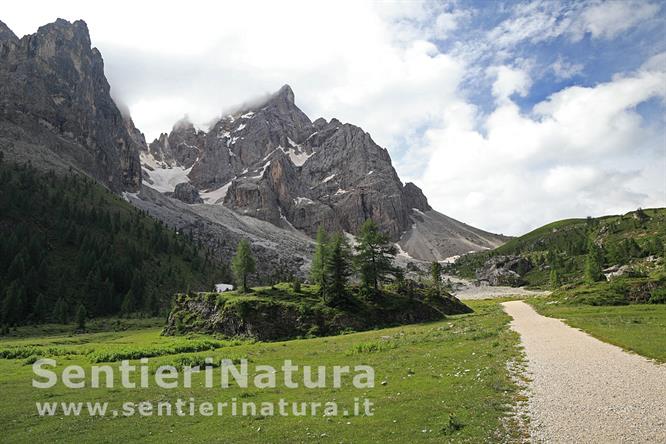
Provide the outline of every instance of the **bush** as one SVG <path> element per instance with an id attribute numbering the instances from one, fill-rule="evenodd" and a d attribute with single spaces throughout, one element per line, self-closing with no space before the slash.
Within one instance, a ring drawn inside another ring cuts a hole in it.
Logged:
<path id="1" fill-rule="evenodd" d="M 659 288 L 655 290 L 652 293 L 648 302 L 652 304 L 666 304 L 666 288 Z"/>
<path id="2" fill-rule="evenodd" d="M 380 352 L 388 350 L 397 348 L 398 344 L 393 341 L 372 341 L 374 342 L 369 342 L 354 344 L 347 352 L 348 355 L 364 354 L 369 353 Z"/>
<path id="3" fill-rule="evenodd" d="M 447 421 L 440 431 L 442 434 L 449 435 L 462 429 L 464 425 L 457 417 L 457 416 L 453 414 L 449 414 Z"/>

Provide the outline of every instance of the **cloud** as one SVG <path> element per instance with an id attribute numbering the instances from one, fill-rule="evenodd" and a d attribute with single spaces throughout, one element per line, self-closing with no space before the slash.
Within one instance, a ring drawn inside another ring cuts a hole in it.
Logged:
<path id="1" fill-rule="evenodd" d="M 585 32 L 589 32 L 593 38 L 605 38 L 610 39 L 642 22 L 651 18 L 660 10 L 659 4 L 638 0 L 626 0 L 624 1 L 608 1 L 604 2 L 598 1 L 592 4 L 583 10 L 581 16 L 574 24 L 572 33 L 578 37 Z"/>
<path id="2" fill-rule="evenodd" d="M 593 1 L 569 3 L 546 0 L 535 0 L 528 3 L 520 3 L 514 6 L 512 15 L 487 32 L 487 48 L 509 48 L 525 42 L 534 43 L 543 42 L 562 36 L 577 42 L 588 33 L 594 39 L 612 39 L 643 22 L 650 20 L 661 9 L 660 5 L 646 0 L 608 1 Z"/>
<path id="3" fill-rule="evenodd" d="M 573 63 L 568 62 L 564 60 L 561 54 L 554 63 L 550 67 L 554 75 L 557 79 L 564 80 L 570 79 L 579 75 L 582 74 L 584 68 L 583 64 Z"/>
<path id="4" fill-rule="evenodd" d="M 609 82 L 590 87 L 573 86 L 563 89 L 534 106 L 526 116 L 509 97 L 525 85 L 525 80 L 510 68 L 499 67 L 493 90 L 501 100 L 490 114 L 482 117 L 472 104 L 456 105 L 455 118 L 441 120 L 439 127 L 431 127 L 425 134 L 422 145 L 416 149 L 419 157 L 424 158 L 425 171 L 416 181 L 424 190 L 433 206 L 452 216 L 486 228 L 511 234 L 518 234 L 554 219 L 622 212 L 636 207 L 662 206 L 666 204 L 666 190 L 663 179 L 655 171 L 655 165 L 664 165 L 663 128 L 649 129 L 636 111 L 636 106 L 653 98 L 665 97 L 666 71 L 642 69 L 630 75 L 617 77 Z"/>
<path id="5" fill-rule="evenodd" d="M 524 70 L 505 66 L 495 66 L 487 68 L 487 73 L 491 75 L 495 75 L 496 79 L 492 86 L 492 94 L 498 101 L 502 102 L 508 100 L 515 92 L 523 97 L 527 95 L 531 82 L 531 80 L 528 75 Z"/>

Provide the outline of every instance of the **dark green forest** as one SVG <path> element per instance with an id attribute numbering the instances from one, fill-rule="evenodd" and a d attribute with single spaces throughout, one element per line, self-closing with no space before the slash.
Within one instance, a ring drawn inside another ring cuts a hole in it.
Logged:
<path id="1" fill-rule="evenodd" d="M 228 281 L 228 270 L 212 259 L 212 255 L 199 245 L 195 245 L 186 235 L 178 234 L 87 177 L 77 174 L 57 175 L 53 172 L 43 173 L 28 165 L 0 163 L 0 323 L 5 326 L 32 323 L 55 322 L 71 322 L 82 306 L 88 317 L 123 315 L 127 316 L 160 315 L 167 311 L 174 293 L 192 290 L 210 290 L 215 282 Z"/>

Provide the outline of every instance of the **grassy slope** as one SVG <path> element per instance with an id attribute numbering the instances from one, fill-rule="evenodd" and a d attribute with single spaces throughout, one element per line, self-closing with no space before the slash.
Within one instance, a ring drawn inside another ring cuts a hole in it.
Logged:
<path id="1" fill-rule="evenodd" d="M 552 298 L 533 298 L 528 300 L 540 314 L 565 320 L 567 324 L 585 331 L 599 339 L 661 362 L 666 362 L 666 305 L 595 306 L 563 304 Z"/>
<path id="2" fill-rule="evenodd" d="M 550 223 L 519 237 L 511 239 L 503 245 L 491 251 L 465 255 L 453 265 L 453 271 L 463 277 L 471 279 L 475 278 L 475 272 L 491 255 L 522 255 L 529 258 L 534 262 L 544 258 L 548 251 L 557 252 L 567 263 L 560 271 L 563 283 L 577 283 L 582 279 L 586 251 L 584 246 L 589 234 L 588 219 L 567 219 Z M 596 240 L 601 241 L 607 250 L 626 239 L 634 239 L 643 249 L 653 238 L 659 238 L 666 243 L 666 208 L 643 210 L 649 218 L 645 223 L 639 223 L 634 217 L 634 212 L 623 215 L 606 216 L 592 219 L 593 224 L 591 231 Z M 524 276 L 529 286 L 540 287 L 547 286 L 549 281 L 549 270 L 536 267 Z M 575 253 L 570 252 L 573 244 L 579 247 Z"/>
<path id="3" fill-rule="evenodd" d="M 3 439 L 13 442 L 56 440 L 66 435 L 69 441 L 88 442 L 132 441 L 169 442 L 205 441 L 246 442 L 298 442 L 318 440 L 325 442 L 469 442 L 496 441 L 501 419 L 507 408 L 518 396 L 507 372 L 506 361 L 519 358 L 517 335 L 508 330 L 508 319 L 496 302 L 481 301 L 472 303 L 475 314 L 453 316 L 442 322 L 401 327 L 340 336 L 275 343 L 222 344 L 215 351 L 163 356 L 151 359 L 151 365 L 181 362 L 186 357 L 210 355 L 216 358 L 248 358 L 252 364 L 268 364 L 278 368 L 285 358 L 302 365 L 345 365 L 370 364 L 376 370 L 376 388 L 360 392 L 348 382 L 340 389 L 292 389 L 280 388 L 262 391 L 253 387 L 242 390 L 236 387 L 206 389 L 201 386 L 203 378 L 195 375 L 193 389 L 91 389 L 75 390 L 63 388 L 41 390 L 30 388 L 31 368 L 23 360 L 0 359 L 0 389 L 6 402 L 0 404 L 0 422 L 5 425 Z M 247 417 L 195 417 L 41 418 L 36 415 L 34 401 L 71 401 L 108 400 L 116 409 L 123 401 L 194 399 L 227 402 L 233 397 L 259 402 L 276 401 L 282 396 L 291 401 L 326 401 L 335 399 L 343 407 L 350 407 L 354 397 L 366 396 L 376 403 L 374 417 L 270 417 L 263 419 Z M 153 349 L 166 344 L 187 343 L 193 339 L 160 337 L 157 327 L 123 332 L 6 340 L 0 341 L 0 348 L 18 345 L 39 344 L 43 347 L 54 345 L 70 355 L 59 357 L 61 363 L 90 366 L 90 356 L 81 353 L 100 348 L 119 351 L 144 347 Z M 443 433 L 452 413 L 464 424 L 459 431 Z"/>

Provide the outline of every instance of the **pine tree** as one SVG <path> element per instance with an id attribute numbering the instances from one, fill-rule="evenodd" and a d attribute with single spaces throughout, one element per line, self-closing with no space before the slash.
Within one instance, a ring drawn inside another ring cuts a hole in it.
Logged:
<path id="1" fill-rule="evenodd" d="M 2 302 L 1 312 L 2 318 L 2 322 L 9 325 L 15 325 L 20 321 L 21 309 L 23 302 L 22 301 L 24 290 L 19 281 L 15 280 L 10 285 L 7 290 L 4 298 Z"/>
<path id="2" fill-rule="evenodd" d="M 126 316 L 130 315 L 131 313 L 135 312 L 138 304 L 134 293 L 131 288 L 125 295 L 122 302 L 121 307 L 121 313 Z"/>
<path id="3" fill-rule="evenodd" d="M 68 308 L 66 303 L 62 297 L 57 300 L 54 309 L 54 317 L 57 322 L 64 324 L 68 324 Z"/>
<path id="4" fill-rule="evenodd" d="M 82 331 L 84 331 L 86 326 L 86 322 L 87 312 L 83 304 L 79 304 L 76 315 L 77 329 L 77 330 Z"/>
<path id="5" fill-rule="evenodd" d="M 593 283 L 601 280 L 602 274 L 599 250 L 597 246 L 592 242 L 589 243 L 588 253 L 586 257 L 584 273 L 585 281 L 588 283 Z"/>
<path id="6" fill-rule="evenodd" d="M 239 243 L 237 247 L 236 255 L 233 257 L 231 265 L 234 276 L 235 277 L 237 286 L 241 287 L 241 291 L 244 293 L 250 292 L 247 283 L 248 275 L 255 272 L 256 263 L 252 255 L 249 242 L 243 238 Z"/>
<path id="7" fill-rule="evenodd" d="M 326 282 L 325 265 L 326 265 L 328 242 L 328 236 L 324 228 L 321 225 L 318 229 L 316 239 L 316 244 L 310 272 L 310 279 L 313 284 L 319 285 L 321 294 L 325 293 Z"/>
<path id="8" fill-rule="evenodd" d="M 326 291 L 325 295 L 328 300 L 329 305 L 336 306 L 343 305 L 347 300 L 347 294 L 346 289 L 348 280 L 351 273 L 350 254 L 349 247 L 343 234 L 336 234 L 332 239 L 326 259 L 325 271 L 327 283 Z"/>
<path id="9" fill-rule="evenodd" d="M 432 261 L 430 269 L 433 287 L 434 290 L 438 296 L 441 295 L 441 279 L 442 267 L 440 263 L 436 261 Z"/>
<path id="10" fill-rule="evenodd" d="M 36 299 L 33 311 L 34 317 L 37 322 L 43 322 L 47 316 L 47 312 L 48 308 L 43 294 L 39 293 Z"/>
<path id="11" fill-rule="evenodd" d="M 556 289 L 560 287 L 561 283 L 560 275 L 557 269 L 553 268 L 550 272 L 550 277 L 549 281 L 551 289 Z"/>
<path id="12" fill-rule="evenodd" d="M 371 288 L 378 292 L 380 283 L 386 280 L 388 274 L 390 274 L 393 270 L 392 262 L 397 250 L 395 246 L 389 243 L 388 237 L 379 231 L 378 227 L 372 219 L 368 219 L 362 226 L 357 237 L 359 244 L 355 247 L 357 252 L 356 260 L 363 285 L 367 288 Z"/>

